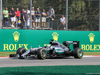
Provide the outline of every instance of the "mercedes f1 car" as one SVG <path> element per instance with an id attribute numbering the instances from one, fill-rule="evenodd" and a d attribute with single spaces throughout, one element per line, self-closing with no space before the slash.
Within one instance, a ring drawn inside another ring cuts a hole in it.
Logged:
<path id="1" fill-rule="evenodd" d="M 14 54 L 10 54 L 10 57 L 14 57 L 13 56 L 19 59 L 23 59 L 28 57 L 29 55 L 29 57 L 33 56 L 38 58 L 39 59 L 53 58 L 58 57 L 62 57 L 73 56 L 75 58 L 81 59 L 83 56 L 83 51 L 80 47 L 79 49 L 79 41 L 64 41 L 63 44 L 60 43 L 56 41 L 52 40 L 51 39 L 50 43 L 51 44 L 43 47 L 35 48 L 30 48 L 30 49 L 26 51 L 27 50 L 23 48 L 19 48 L 16 53 L 14 56 Z M 71 50 L 70 48 L 70 44 L 73 44 L 73 49 L 75 50 Z"/>

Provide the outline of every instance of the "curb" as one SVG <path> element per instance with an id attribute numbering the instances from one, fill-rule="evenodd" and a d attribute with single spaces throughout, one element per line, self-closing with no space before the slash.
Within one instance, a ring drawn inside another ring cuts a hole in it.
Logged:
<path id="1" fill-rule="evenodd" d="M 0 57 L 1 58 L 10 58 L 8 57 Z"/>

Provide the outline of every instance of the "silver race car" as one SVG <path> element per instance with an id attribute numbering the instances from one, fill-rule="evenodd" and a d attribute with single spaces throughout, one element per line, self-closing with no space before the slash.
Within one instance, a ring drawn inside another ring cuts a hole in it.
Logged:
<path id="1" fill-rule="evenodd" d="M 61 57 L 74 56 L 74 58 L 75 58 L 81 59 L 83 56 L 83 51 L 80 47 L 79 49 L 79 41 L 64 41 L 63 44 L 60 43 L 56 41 L 52 40 L 51 39 L 50 43 L 51 44 L 43 47 L 35 48 L 30 48 L 30 49 L 26 51 L 27 50 L 23 48 L 19 48 L 16 53 L 17 54 L 10 54 L 10 57 L 15 57 L 19 59 L 23 59 L 29 57 L 33 57 L 31 56 L 36 57 L 39 59 L 53 58 L 57 57 Z M 70 49 L 70 44 L 73 44 L 73 50 Z"/>

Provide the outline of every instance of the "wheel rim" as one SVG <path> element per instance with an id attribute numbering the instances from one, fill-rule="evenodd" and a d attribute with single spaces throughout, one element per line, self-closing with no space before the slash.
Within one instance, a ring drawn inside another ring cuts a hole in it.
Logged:
<path id="1" fill-rule="evenodd" d="M 44 50 L 42 50 L 42 54 L 41 52 L 43 58 L 46 58 L 46 51 Z"/>
<path id="2" fill-rule="evenodd" d="M 81 58 L 83 55 L 83 51 L 81 49 L 78 53 Z"/>

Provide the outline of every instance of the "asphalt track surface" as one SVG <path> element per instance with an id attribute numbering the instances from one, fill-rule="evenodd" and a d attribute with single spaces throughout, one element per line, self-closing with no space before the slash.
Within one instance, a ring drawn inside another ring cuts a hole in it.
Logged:
<path id="1" fill-rule="evenodd" d="M 62 65 L 60 66 L 65 65 L 100 65 L 100 57 L 84 57 L 81 59 L 75 59 L 72 57 L 68 57 L 66 58 L 61 58 L 49 59 L 41 60 L 34 58 L 36 59 L 30 58 L 23 59 L 9 58 L 0 58 L 0 67 L 13 67 L 28 66 L 57 66 Z"/>

